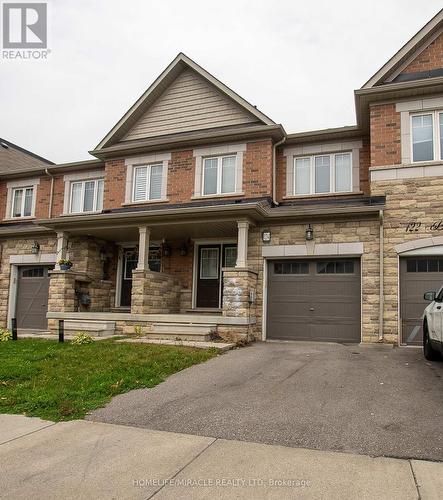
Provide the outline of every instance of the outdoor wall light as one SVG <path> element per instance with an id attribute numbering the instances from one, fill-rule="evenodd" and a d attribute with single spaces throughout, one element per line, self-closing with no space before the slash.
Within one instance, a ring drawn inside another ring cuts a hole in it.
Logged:
<path id="1" fill-rule="evenodd" d="M 164 241 L 162 245 L 162 250 L 163 254 L 165 257 L 169 257 L 171 254 L 171 247 Z"/>
<path id="2" fill-rule="evenodd" d="M 101 248 L 100 251 L 100 258 L 102 262 L 105 262 L 107 259 L 107 254 L 105 249 L 103 248 Z"/>
<path id="3" fill-rule="evenodd" d="M 186 256 L 188 252 L 188 250 L 187 246 L 185 242 L 184 241 L 180 247 L 179 252 L 180 250 L 180 256 Z"/>
<path id="4" fill-rule="evenodd" d="M 314 231 L 311 225 L 310 223 L 306 229 L 305 234 L 305 239 L 308 241 L 310 241 L 314 239 Z"/>
<path id="5" fill-rule="evenodd" d="M 35 241 L 31 247 L 31 253 L 35 255 L 37 255 L 39 253 L 40 247 L 39 243 L 36 242 Z"/>
<path id="6" fill-rule="evenodd" d="M 262 233 L 262 242 L 267 243 L 269 243 L 271 240 L 271 231 L 269 230 L 263 230 Z"/>

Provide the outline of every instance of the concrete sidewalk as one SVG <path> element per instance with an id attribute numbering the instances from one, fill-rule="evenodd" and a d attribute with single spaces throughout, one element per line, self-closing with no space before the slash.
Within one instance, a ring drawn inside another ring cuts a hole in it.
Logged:
<path id="1" fill-rule="evenodd" d="M 0 415 L 0 494 L 2 498 L 17 499 L 93 499 L 109 498 L 172 499 L 182 498 L 203 499 L 209 498 L 282 499 L 288 498 L 371 499 L 439 499 L 443 486 L 443 463 L 370 457 L 359 455 L 292 448 L 211 438 L 84 421 L 75 421 L 55 424 L 20 416 Z"/>

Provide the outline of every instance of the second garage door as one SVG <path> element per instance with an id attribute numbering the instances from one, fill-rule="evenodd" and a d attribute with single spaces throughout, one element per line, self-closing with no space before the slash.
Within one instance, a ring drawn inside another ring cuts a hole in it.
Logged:
<path id="1" fill-rule="evenodd" d="M 401 342 L 405 344 L 416 345 L 421 345 L 423 336 L 422 326 L 424 310 L 429 303 L 424 300 L 423 296 L 426 291 L 438 291 L 443 284 L 443 256 L 430 256 L 428 257 L 410 257 L 400 259 L 400 294 L 401 302 L 400 306 L 401 328 Z"/>
<path id="2" fill-rule="evenodd" d="M 332 259 L 330 260 L 295 260 L 269 261 L 268 266 L 267 327 L 267 338 L 272 339 L 322 341 L 347 342 L 361 342 L 361 310 L 360 265 L 359 259 Z"/>

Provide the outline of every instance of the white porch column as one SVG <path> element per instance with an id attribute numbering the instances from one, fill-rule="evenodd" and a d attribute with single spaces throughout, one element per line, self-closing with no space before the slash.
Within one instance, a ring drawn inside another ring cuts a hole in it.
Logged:
<path id="1" fill-rule="evenodd" d="M 62 259 L 66 259 L 67 255 L 67 234 L 64 232 L 57 232 L 56 237 L 57 235 L 57 246 L 56 255 L 57 261 L 55 267 L 56 270 L 60 270 L 60 266 L 57 262 Z"/>
<path id="2" fill-rule="evenodd" d="M 247 266 L 248 243 L 248 239 L 249 221 L 237 221 L 238 231 L 237 256 L 236 268 L 246 268 Z"/>
<path id="3" fill-rule="evenodd" d="M 148 262 L 149 258 L 150 234 L 150 229 L 146 226 L 139 226 L 139 249 L 137 270 L 148 270 L 149 266 Z"/>

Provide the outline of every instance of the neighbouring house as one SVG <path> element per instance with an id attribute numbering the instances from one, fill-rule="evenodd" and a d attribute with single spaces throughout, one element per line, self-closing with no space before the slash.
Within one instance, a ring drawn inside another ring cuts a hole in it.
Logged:
<path id="1" fill-rule="evenodd" d="M 421 342 L 422 292 L 435 289 L 443 284 L 443 10 L 439 13 L 355 93 L 357 125 L 291 134 L 183 54 L 179 54 L 150 87 L 91 152 L 94 160 L 54 165 L 3 140 L 0 150 L 1 240 L 0 297 L 1 322 L 8 326 L 15 317 L 20 328 L 57 331 L 57 320 L 65 319 L 65 329 L 123 333 L 140 332 L 155 337 L 206 339 L 214 333 L 231 340 L 267 339 L 318 340 L 344 342 L 392 342 L 411 345 Z M 61 269 L 58 260 L 69 258 L 73 263 L 72 270 Z"/>

